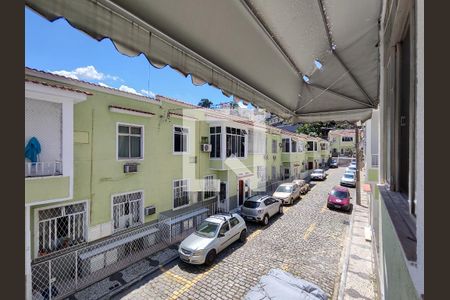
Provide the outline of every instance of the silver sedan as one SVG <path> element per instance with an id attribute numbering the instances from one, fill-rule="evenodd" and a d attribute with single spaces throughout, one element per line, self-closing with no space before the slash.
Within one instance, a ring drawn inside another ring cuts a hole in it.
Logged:
<path id="1" fill-rule="evenodd" d="M 234 242 L 238 240 L 245 242 L 247 235 L 247 227 L 243 218 L 237 214 L 219 214 L 208 217 L 198 227 L 196 231 L 183 240 L 180 245 L 178 251 L 182 261 L 192 264 L 205 264 L 210 265 L 214 262 L 216 255 Z"/>

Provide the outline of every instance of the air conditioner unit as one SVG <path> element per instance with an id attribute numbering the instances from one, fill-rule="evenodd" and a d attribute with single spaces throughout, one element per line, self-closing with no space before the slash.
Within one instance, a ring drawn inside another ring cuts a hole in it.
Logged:
<path id="1" fill-rule="evenodd" d="M 124 165 L 124 173 L 134 173 L 138 172 L 138 164 L 136 163 L 127 163 L 125 164 Z"/>
<path id="2" fill-rule="evenodd" d="M 212 150 L 212 145 L 210 144 L 202 144 L 201 147 L 201 151 L 204 152 L 211 152 Z"/>
<path id="3" fill-rule="evenodd" d="M 145 207 L 144 210 L 144 215 L 147 216 L 155 213 L 156 211 L 156 209 L 154 205 L 150 205 L 152 206 Z"/>

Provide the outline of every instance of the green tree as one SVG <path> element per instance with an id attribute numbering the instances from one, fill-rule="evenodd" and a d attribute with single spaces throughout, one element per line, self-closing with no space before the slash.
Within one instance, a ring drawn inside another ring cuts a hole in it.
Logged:
<path id="1" fill-rule="evenodd" d="M 204 98 L 200 100 L 198 104 L 198 106 L 204 107 L 206 108 L 210 108 L 211 106 L 212 104 L 213 106 L 213 102 L 206 98 Z"/>
<path id="2" fill-rule="evenodd" d="M 306 123 L 301 125 L 297 128 L 297 132 L 300 133 L 308 135 L 319 136 L 321 136 L 322 131 L 322 127 L 324 127 L 324 126 L 323 122 L 316 122 L 312 123 Z"/>

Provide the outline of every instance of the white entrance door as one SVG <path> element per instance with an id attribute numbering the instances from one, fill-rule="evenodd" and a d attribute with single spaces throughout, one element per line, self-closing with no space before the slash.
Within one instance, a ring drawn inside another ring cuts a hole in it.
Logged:
<path id="1" fill-rule="evenodd" d="M 218 203 L 219 210 L 225 211 L 229 211 L 229 207 L 228 190 L 228 186 L 227 182 L 222 182 L 221 180 L 220 185 L 220 189 Z"/>

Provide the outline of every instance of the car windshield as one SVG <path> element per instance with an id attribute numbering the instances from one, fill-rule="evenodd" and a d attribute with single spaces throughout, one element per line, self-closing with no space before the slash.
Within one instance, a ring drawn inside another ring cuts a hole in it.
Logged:
<path id="1" fill-rule="evenodd" d="M 355 178 L 354 177 L 354 175 L 352 174 L 344 174 L 344 178 L 351 179 Z"/>
<path id="2" fill-rule="evenodd" d="M 316 173 L 323 173 L 323 170 L 319 169 L 317 169 L 312 172 Z"/>
<path id="3" fill-rule="evenodd" d="M 292 191 L 292 186 L 279 186 L 276 190 L 276 192 L 287 193 Z"/>
<path id="4" fill-rule="evenodd" d="M 245 201 L 243 205 L 244 207 L 249 208 L 256 208 L 260 206 L 260 202 L 252 201 Z"/>
<path id="5" fill-rule="evenodd" d="M 348 192 L 336 190 L 332 190 L 331 192 L 331 196 L 332 195 L 336 197 L 341 199 L 349 197 L 348 196 Z"/>
<path id="6" fill-rule="evenodd" d="M 196 234 L 200 236 L 211 238 L 215 236 L 218 230 L 220 224 L 207 221 L 203 221 L 205 222 L 202 222 L 196 231 Z"/>

